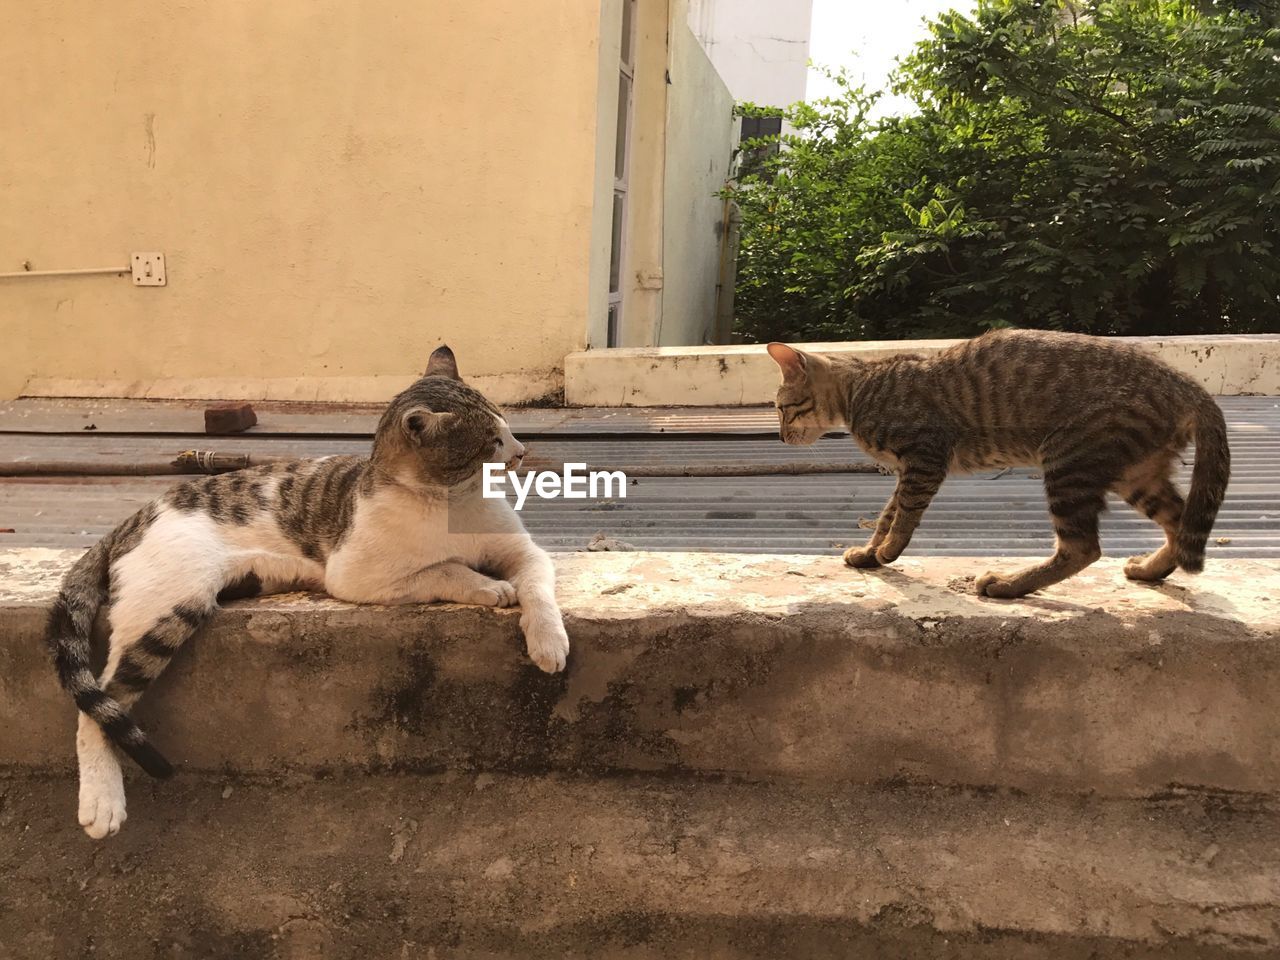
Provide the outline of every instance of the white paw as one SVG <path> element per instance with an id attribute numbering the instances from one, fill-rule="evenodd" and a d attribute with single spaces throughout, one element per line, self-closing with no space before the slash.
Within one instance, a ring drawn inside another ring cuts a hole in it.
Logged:
<path id="1" fill-rule="evenodd" d="M 517 594 L 513 585 L 503 580 L 491 580 L 488 584 L 473 591 L 469 597 L 468 602 L 486 606 L 507 607 L 514 606 L 517 602 Z"/>
<path id="2" fill-rule="evenodd" d="M 110 763 L 97 763 L 81 770 L 78 819 L 80 824 L 91 838 L 98 840 L 117 834 L 127 817 L 123 777 L 118 763 L 112 758 Z"/>
<path id="3" fill-rule="evenodd" d="M 545 620 L 525 625 L 525 632 L 528 655 L 539 668 L 548 673 L 556 673 L 564 669 L 569 651 L 569 639 L 562 623 L 558 618 L 553 620 Z"/>

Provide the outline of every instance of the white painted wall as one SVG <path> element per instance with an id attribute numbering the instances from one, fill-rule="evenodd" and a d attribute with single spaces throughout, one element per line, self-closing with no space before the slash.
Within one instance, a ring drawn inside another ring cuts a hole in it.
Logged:
<path id="1" fill-rule="evenodd" d="M 724 202 L 716 195 L 727 180 L 737 126 L 733 97 L 694 35 L 680 21 L 672 24 L 669 42 L 662 243 L 663 285 L 660 320 L 653 343 L 660 346 L 707 343 L 714 333 L 716 300 L 722 250 Z"/>
<path id="2" fill-rule="evenodd" d="M 591 222 L 586 329 L 586 345 L 589 350 L 607 345 L 611 252 L 612 210 L 618 105 L 619 59 L 621 43 L 622 0 L 600 0 L 595 140 L 594 193 Z"/>
<path id="3" fill-rule="evenodd" d="M 778 369 L 761 344 L 739 345 L 636 348 L 572 353 L 565 357 L 565 394 L 569 405 L 642 406 L 743 406 L 767 404 L 773 401 L 779 380 Z M 1280 397 L 1280 334 L 1254 334 L 1115 338 L 1144 347 L 1175 368 L 1193 377 L 1213 394 Z M 794 344 L 807 351 L 872 360 L 906 352 L 930 356 L 960 341 L 952 340 L 905 340 Z"/>
<path id="4" fill-rule="evenodd" d="M 805 95 L 813 0 L 690 0 L 688 23 L 736 101 L 750 101 L 759 105 L 783 107 L 804 99 Z"/>

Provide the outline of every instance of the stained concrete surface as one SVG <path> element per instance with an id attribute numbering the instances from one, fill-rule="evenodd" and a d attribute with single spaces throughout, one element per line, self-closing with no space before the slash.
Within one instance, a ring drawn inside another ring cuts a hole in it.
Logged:
<path id="1" fill-rule="evenodd" d="M 970 593 L 974 561 L 927 558 L 872 572 L 849 570 L 833 558 L 629 553 L 560 557 L 558 587 L 573 648 L 567 675 L 544 676 L 525 657 L 515 612 L 456 606 L 376 608 L 298 594 L 230 604 L 183 651 L 137 712 L 158 746 L 182 769 L 266 773 L 284 770 L 581 772 L 662 771 L 880 782 L 897 779 L 1141 797 L 1177 785 L 1259 793 L 1280 793 L 1280 563 L 1244 561 L 1214 563 L 1200 578 L 1178 577 L 1159 587 L 1128 583 L 1112 561 L 1024 601 L 988 600 Z M 31 550 L 0 555 L 0 764 L 32 771 L 68 770 L 73 754 L 74 709 L 56 684 L 40 640 L 45 608 L 72 553 Z"/>
<path id="2" fill-rule="evenodd" d="M 1113 562 L 1022 602 L 972 596 L 973 560 L 911 559 L 885 571 L 850 571 L 833 558 L 623 553 L 558 557 L 559 589 L 574 650 L 566 676 L 544 676 L 524 658 L 515 612 L 456 606 L 374 608 L 297 594 L 229 604 L 183 651 L 139 712 L 145 726 L 185 773 L 161 784 L 128 769 L 129 819 L 119 837 L 95 844 L 75 824 L 74 710 L 56 684 L 40 639 L 44 614 L 74 550 L 0 552 L 0 957 L 491 959 L 508 957 L 997 960 L 1280 957 L 1280 717 L 1280 563 L 1229 560 L 1156 588 L 1126 582 Z"/>
<path id="3" fill-rule="evenodd" d="M 1005 792 L 727 782 L 701 779 L 479 776 L 257 779 L 182 776 L 166 784 L 134 785 L 127 829 L 106 844 L 91 843 L 74 824 L 74 783 L 63 778 L 0 779 L 0 957 L 9 960 L 61 957 L 495 958 L 500 957 L 664 958 L 703 957 L 1097 958 L 1277 956 L 1280 944 L 1280 813 L 1271 802 L 1239 797 L 1170 794 L 1141 801 L 1030 797 Z"/>

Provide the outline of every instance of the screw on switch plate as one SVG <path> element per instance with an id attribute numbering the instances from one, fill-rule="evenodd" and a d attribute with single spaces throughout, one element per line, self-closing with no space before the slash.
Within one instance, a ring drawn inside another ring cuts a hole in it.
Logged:
<path id="1" fill-rule="evenodd" d="M 135 285 L 156 286 L 166 286 L 166 279 L 164 257 L 163 253 L 155 252 L 132 253 L 131 263 L 132 277 Z"/>

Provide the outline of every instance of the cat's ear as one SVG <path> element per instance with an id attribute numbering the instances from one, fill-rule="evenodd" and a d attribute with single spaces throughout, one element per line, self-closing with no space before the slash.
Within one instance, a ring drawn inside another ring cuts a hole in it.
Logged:
<path id="1" fill-rule="evenodd" d="M 784 380 L 788 381 L 805 379 L 807 371 L 807 358 L 803 353 L 785 344 L 778 342 L 771 342 L 766 346 L 769 354 L 781 368 Z"/>
<path id="2" fill-rule="evenodd" d="M 404 413 L 401 419 L 401 426 L 406 436 L 417 445 L 422 446 L 432 437 L 444 430 L 456 414 L 446 412 L 435 412 L 423 407 L 416 407 Z"/>
<path id="3" fill-rule="evenodd" d="M 446 345 L 441 345 L 432 352 L 423 376 L 444 376 L 456 380 L 461 380 L 458 370 L 455 356 L 450 348 Z"/>

